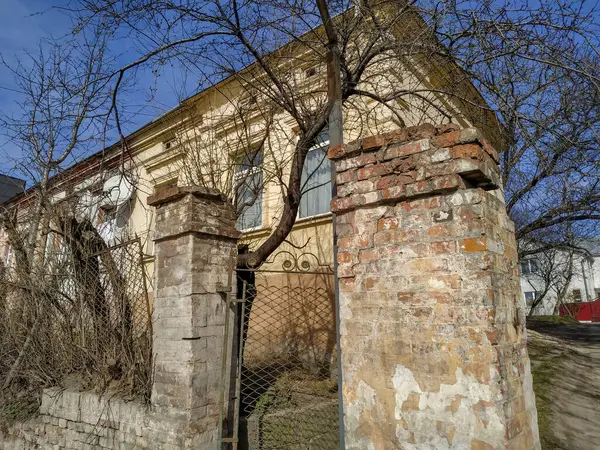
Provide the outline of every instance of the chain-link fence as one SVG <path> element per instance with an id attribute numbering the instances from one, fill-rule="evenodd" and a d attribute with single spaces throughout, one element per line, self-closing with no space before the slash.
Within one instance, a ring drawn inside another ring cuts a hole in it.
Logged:
<path id="1" fill-rule="evenodd" d="M 108 247 L 98 234 L 90 230 L 63 227 L 63 232 L 47 236 L 43 254 L 37 261 L 13 260 L 11 265 L 2 268 L 0 275 L 0 414 L 0 423 L 5 423 L 22 418 L 36 409 L 40 390 L 45 387 L 58 385 L 82 389 L 106 390 L 126 396 L 149 399 L 151 387 L 152 349 L 151 312 L 148 300 L 140 240 L 133 239 Z"/>
<path id="2" fill-rule="evenodd" d="M 338 431 L 338 386 L 336 368 L 336 341 L 333 275 L 330 270 L 311 271 L 309 265 L 302 267 L 287 257 L 280 270 L 266 265 L 259 270 L 238 270 L 238 341 L 243 342 L 238 347 L 238 391 L 235 396 L 238 400 L 239 448 L 247 447 L 251 450 L 323 450 L 339 448 Z"/>

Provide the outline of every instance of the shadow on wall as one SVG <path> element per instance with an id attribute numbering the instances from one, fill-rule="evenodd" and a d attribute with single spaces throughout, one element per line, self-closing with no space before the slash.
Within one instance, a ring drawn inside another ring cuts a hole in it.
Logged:
<path id="1" fill-rule="evenodd" d="M 335 377 L 336 353 L 334 278 L 332 274 L 299 273 L 260 273 L 256 274 L 256 297 L 254 298 L 248 324 L 248 333 L 244 348 L 244 365 L 248 368 L 270 365 L 293 366 L 299 369 L 306 370 L 321 378 Z"/>

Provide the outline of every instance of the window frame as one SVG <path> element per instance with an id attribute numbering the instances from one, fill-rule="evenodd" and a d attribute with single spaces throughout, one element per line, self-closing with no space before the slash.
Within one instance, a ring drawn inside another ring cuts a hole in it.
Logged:
<path id="1" fill-rule="evenodd" d="M 538 260 L 535 258 L 526 258 L 528 259 L 521 260 L 520 263 L 520 271 L 522 276 L 536 275 L 539 270 Z M 522 269 L 527 266 L 527 270 Z"/>
<path id="2" fill-rule="evenodd" d="M 522 294 L 524 294 L 524 297 L 526 306 L 531 307 L 537 298 L 537 291 L 526 291 Z M 528 294 L 532 294 L 531 304 L 530 302 L 529 304 L 528 295 Z"/>
<path id="3" fill-rule="evenodd" d="M 247 153 L 235 155 L 243 162 L 239 164 L 234 163 L 234 167 L 235 167 L 232 180 L 233 188 L 233 203 L 235 206 L 237 215 L 237 203 L 239 187 L 243 185 L 249 178 L 259 174 L 262 178 L 260 190 L 260 195 L 257 196 L 252 204 L 248 206 L 248 208 L 260 201 L 260 224 L 255 226 L 241 229 L 237 228 L 238 224 L 238 220 L 241 215 L 236 218 L 236 229 L 243 233 L 250 232 L 262 229 L 264 226 L 264 219 L 263 215 L 264 211 L 264 175 L 263 171 L 264 155 L 264 151 L 261 149 L 257 149 L 256 153 L 252 159 L 256 160 L 258 155 L 261 154 L 261 156 L 258 164 L 252 164 L 245 168 L 244 167 L 244 161 Z"/>
<path id="4" fill-rule="evenodd" d="M 319 150 L 324 150 L 325 154 L 324 162 L 326 160 L 329 164 L 329 182 L 316 187 L 321 187 L 329 184 L 330 194 L 331 197 L 331 187 L 332 169 L 331 162 L 327 156 L 327 151 L 330 145 L 330 141 L 328 129 L 324 129 L 320 134 L 327 133 L 327 139 L 323 140 L 323 142 L 314 145 L 308 150 L 307 155 L 311 152 Z M 307 179 L 301 186 L 301 197 L 296 218 L 297 221 L 323 217 L 331 215 L 331 210 L 324 212 L 310 215 L 302 216 L 301 213 L 302 202 L 302 198 L 306 193 L 311 191 L 303 192 L 302 191 L 312 175 L 311 173 Z M 306 159 L 305 162 L 306 165 Z"/>

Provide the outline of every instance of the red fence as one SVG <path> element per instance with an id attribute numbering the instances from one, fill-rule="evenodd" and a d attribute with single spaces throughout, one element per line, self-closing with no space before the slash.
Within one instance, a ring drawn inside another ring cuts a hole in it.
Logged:
<path id="1" fill-rule="evenodd" d="M 600 298 L 591 302 L 582 302 L 562 304 L 559 308 L 559 314 L 562 316 L 570 316 L 575 318 L 579 321 L 583 321 L 600 322 Z"/>

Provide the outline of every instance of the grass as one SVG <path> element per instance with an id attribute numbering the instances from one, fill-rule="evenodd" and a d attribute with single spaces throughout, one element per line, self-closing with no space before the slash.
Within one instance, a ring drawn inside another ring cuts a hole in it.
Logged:
<path id="1" fill-rule="evenodd" d="M 0 405 L 0 431 L 6 431 L 8 427 L 9 427 L 16 422 L 21 422 L 26 420 L 35 414 L 39 407 L 38 399 L 30 396 L 14 400 Z"/>
<path id="2" fill-rule="evenodd" d="M 543 324 L 557 324 L 555 325 L 562 324 L 580 324 L 575 318 L 568 316 L 549 315 L 551 316 L 538 316 L 528 317 L 526 321 L 542 325 Z"/>
<path id="3" fill-rule="evenodd" d="M 268 450 L 325 450 L 338 448 L 338 419 L 337 386 L 336 380 L 314 378 L 311 374 L 296 371 L 282 373 L 277 380 L 259 399 L 252 414 L 248 419 L 249 448 L 253 450 L 257 449 Z"/>

